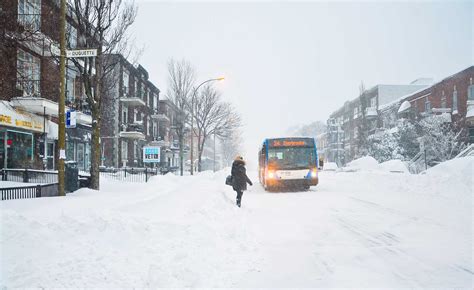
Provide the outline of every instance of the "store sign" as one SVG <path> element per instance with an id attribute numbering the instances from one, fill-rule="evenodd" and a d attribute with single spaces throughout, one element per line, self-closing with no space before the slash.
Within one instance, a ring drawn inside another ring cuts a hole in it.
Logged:
<path id="1" fill-rule="evenodd" d="M 66 113 L 66 128 L 75 128 L 77 123 L 77 112 L 75 111 L 68 110 Z"/>
<path id="2" fill-rule="evenodd" d="M 20 112 L 10 115 L 4 114 L 0 114 L 0 125 L 10 126 L 13 127 L 36 131 L 41 132 L 43 131 L 43 124 L 39 117 L 35 118 L 31 116 L 26 114 L 21 114 Z"/>
<path id="3" fill-rule="evenodd" d="M 161 158 L 160 153 L 160 147 L 154 146 L 143 147 L 143 162 L 146 163 L 159 163 Z"/>

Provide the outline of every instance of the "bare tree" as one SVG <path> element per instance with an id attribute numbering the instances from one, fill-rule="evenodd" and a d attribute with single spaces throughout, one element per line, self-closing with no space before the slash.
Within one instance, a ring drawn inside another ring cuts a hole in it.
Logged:
<path id="1" fill-rule="evenodd" d="M 231 104 L 221 101 L 221 94 L 208 84 L 201 91 L 196 101 L 196 112 L 194 116 L 196 124 L 195 133 L 197 136 L 198 144 L 198 171 L 201 171 L 201 162 L 204 146 L 209 136 L 214 134 L 221 138 L 228 138 L 233 131 L 241 125 L 240 117 L 231 105 Z"/>
<path id="2" fill-rule="evenodd" d="M 242 139 L 241 132 L 239 129 L 235 129 L 230 131 L 227 137 L 221 139 L 221 150 L 222 158 L 224 166 L 230 166 L 232 163 L 236 155 L 237 156 L 241 151 Z"/>
<path id="3" fill-rule="evenodd" d="M 175 128 L 178 138 L 180 165 L 180 174 L 183 175 L 184 165 L 184 139 L 186 131 L 186 125 L 189 120 L 190 114 L 189 115 L 190 100 L 192 96 L 195 79 L 195 70 L 188 61 L 184 60 L 178 61 L 171 59 L 168 63 L 168 77 L 169 87 L 167 93 L 167 97 L 178 109 L 175 120 Z"/>
<path id="4" fill-rule="evenodd" d="M 99 189 L 99 183 L 100 145 L 101 107 L 103 93 L 109 89 L 106 85 L 106 78 L 112 73 L 116 63 L 116 58 L 107 57 L 107 55 L 126 51 L 128 44 L 127 30 L 134 21 L 136 16 L 136 7 L 133 1 L 113 0 L 69 0 L 70 8 L 73 18 L 76 22 L 79 38 L 78 47 L 83 48 L 97 48 L 97 57 L 93 58 L 71 59 L 80 75 L 84 86 L 84 93 L 92 114 L 91 167 L 91 188 L 95 189 Z"/>

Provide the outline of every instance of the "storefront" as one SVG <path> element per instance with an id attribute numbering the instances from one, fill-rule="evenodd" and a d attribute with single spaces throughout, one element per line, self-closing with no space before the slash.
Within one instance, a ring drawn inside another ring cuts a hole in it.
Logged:
<path id="1" fill-rule="evenodd" d="M 42 169 L 43 165 L 40 153 L 40 142 L 48 131 L 47 124 L 47 120 L 42 117 L 14 108 L 8 101 L 0 101 L 0 164 L 2 168 L 35 168 Z"/>
<path id="2" fill-rule="evenodd" d="M 80 171 L 89 171 L 91 163 L 91 128 L 90 126 L 78 124 L 75 128 L 70 128 L 66 130 L 66 157 L 68 161 L 73 160 L 77 162 L 77 166 Z"/>

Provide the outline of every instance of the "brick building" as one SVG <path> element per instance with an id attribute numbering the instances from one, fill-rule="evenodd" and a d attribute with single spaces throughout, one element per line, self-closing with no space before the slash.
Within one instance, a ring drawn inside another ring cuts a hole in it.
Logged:
<path id="1" fill-rule="evenodd" d="M 378 128 L 383 127 L 384 120 L 380 110 L 387 105 L 397 100 L 401 97 L 427 87 L 430 79 L 420 79 L 406 85 L 390 85 L 380 84 L 366 91 L 358 97 L 345 103 L 341 108 L 331 114 L 328 120 L 328 127 L 327 160 L 330 162 L 335 162 L 339 165 L 344 164 L 350 161 L 360 154 L 359 149 L 364 146 L 367 136 L 374 134 Z"/>
<path id="2" fill-rule="evenodd" d="M 57 129 L 59 86 L 59 68 L 57 58 L 59 44 L 59 2 L 54 0 L 9 0 L 0 2 L 0 84 L 0 100 L 2 100 L 2 108 L 0 122 L 0 163 L 2 167 L 27 167 L 55 169 L 57 162 Z M 77 127 L 66 129 L 66 151 L 67 159 L 77 161 L 79 169 L 88 170 L 90 162 L 90 153 L 91 117 L 83 94 L 82 83 L 73 65 L 69 64 L 67 69 L 66 96 L 66 110 L 75 110 L 77 114 Z M 80 44 L 75 22 L 69 13 L 67 19 L 67 37 L 68 49 L 80 48 Z"/>
<path id="3" fill-rule="evenodd" d="M 113 72 L 107 81 L 111 83 L 112 88 L 105 93 L 101 110 L 102 126 L 101 133 L 102 155 L 102 165 L 109 167 L 143 167 L 142 148 L 154 141 L 160 141 L 159 128 L 166 125 L 168 121 L 167 117 L 160 112 L 160 102 L 159 97 L 160 91 L 149 79 L 148 72 L 140 65 L 135 67 L 121 55 L 109 55 L 110 60 L 116 63 Z"/>
<path id="4" fill-rule="evenodd" d="M 431 114 L 444 114 L 457 131 L 462 130 L 462 141 L 468 143 L 474 143 L 474 66 L 471 66 L 442 80 L 425 89 L 410 95 L 403 98 L 400 102 L 408 101 L 409 105 L 405 106 L 404 111 L 412 114 L 416 119 L 420 119 Z"/>
<path id="5" fill-rule="evenodd" d="M 456 131 L 461 131 L 461 141 L 467 143 L 474 143 L 474 66 L 471 66 L 434 84 L 431 79 L 419 79 L 408 85 L 395 86 L 379 85 L 367 91 L 357 99 L 346 102 L 344 106 L 329 116 L 328 123 L 328 161 L 338 162 L 343 164 L 349 162 L 357 156 L 357 151 L 364 137 L 370 136 L 380 130 L 393 128 L 399 118 L 409 118 L 416 121 L 433 114 L 443 114 Z"/>

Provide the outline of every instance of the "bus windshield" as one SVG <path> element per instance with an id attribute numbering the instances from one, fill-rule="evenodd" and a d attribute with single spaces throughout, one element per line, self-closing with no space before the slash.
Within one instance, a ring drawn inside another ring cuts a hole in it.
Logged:
<path id="1" fill-rule="evenodd" d="M 316 166 L 316 158 L 314 148 L 302 147 L 288 147 L 284 148 L 270 148 L 268 151 L 268 166 L 272 168 L 285 169 L 304 169 L 314 167 Z"/>

